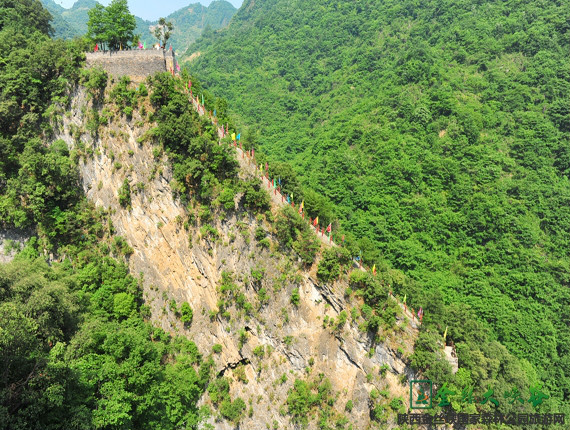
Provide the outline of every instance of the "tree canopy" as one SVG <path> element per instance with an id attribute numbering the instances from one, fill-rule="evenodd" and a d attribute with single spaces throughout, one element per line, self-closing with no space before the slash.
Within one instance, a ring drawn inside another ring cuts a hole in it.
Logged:
<path id="1" fill-rule="evenodd" d="M 107 44 L 110 49 L 116 49 L 127 48 L 129 43 L 135 38 L 134 31 L 136 27 L 136 21 L 134 16 L 129 12 L 127 0 L 113 0 L 106 8 L 98 2 L 93 9 L 89 10 L 88 35 L 94 42 Z"/>

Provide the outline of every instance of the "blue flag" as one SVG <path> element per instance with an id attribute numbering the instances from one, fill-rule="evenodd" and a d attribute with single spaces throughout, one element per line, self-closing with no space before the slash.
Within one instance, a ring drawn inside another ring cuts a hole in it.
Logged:
<path id="1" fill-rule="evenodd" d="M 213 113 L 214 117 L 216 117 L 216 110 L 215 108 Z"/>
<path id="2" fill-rule="evenodd" d="M 281 180 L 280 176 L 278 180 L 279 186 L 281 186 Z"/>
<path id="3" fill-rule="evenodd" d="M 241 133 L 240 132 L 237 136 L 237 140 L 240 140 Z"/>
<path id="4" fill-rule="evenodd" d="M 291 197 L 287 196 L 287 203 L 290 204 L 290 198 Z"/>

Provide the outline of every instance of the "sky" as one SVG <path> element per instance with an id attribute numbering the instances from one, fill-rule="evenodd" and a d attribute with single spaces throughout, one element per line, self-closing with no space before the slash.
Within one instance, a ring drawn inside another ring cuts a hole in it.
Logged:
<path id="1" fill-rule="evenodd" d="M 131 13 L 146 20 L 153 21 L 161 17 L 165 17 L 171 13 L 188 5 L 198 2 L 206 6 L 210 4 L 212 0 L 163 0 L 159 1 L 155 0 L 128 0 L 129 8 Z M 74 4 L 76 0 L 53 0 L 58 4 L 65 8 L 69 8 Z M 226 0 L 238 8 L 242 5 L 243 0 Z M 110 3 L 111 0 L 97 0 L 102 4 L 106 6 Z"/>

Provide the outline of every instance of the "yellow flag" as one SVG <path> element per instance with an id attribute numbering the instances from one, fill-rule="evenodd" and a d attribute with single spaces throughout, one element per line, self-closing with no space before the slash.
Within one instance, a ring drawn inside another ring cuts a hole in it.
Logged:
<path id="1" fill-rule="evenodd" d="M 234 133 L 231 134 L 231 139 L 234 140 L 236 139 L 236 134 Z"/>
<path id="2" fill-rule="evenodd" d="M 446 338 L 448 328 L 446 325 L 446 329 L 445 329 L 443 337 L 443 338 L 445 342 Z"/>
<path id="3" fill-rule="evenodd" d="M 375 276 L 376 272 L 376 267 L 374 263 L 372 270 L 372 272 Z"/>
<path id="4" fill-rule="evenodd" d="M 403 302 L 405 305 L 407 296 L 406 293 L 403 299 Z"/>

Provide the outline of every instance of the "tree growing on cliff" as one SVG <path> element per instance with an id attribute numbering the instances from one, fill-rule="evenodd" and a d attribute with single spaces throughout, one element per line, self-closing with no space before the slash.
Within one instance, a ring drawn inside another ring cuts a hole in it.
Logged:
<path id="1" fill-rule="evenodd" d="M 134 38 L 134 31 L 136 27 L 136 21 L 134 15 L 131 14 L 128 8 L 127 0 L 113 0 L 106 8 L 98 3 L 93 9 L 89 10 L 88 35 L 95 43 L 106 43 L 110 49 L 121 49 L 128 46 L 129 42 L 132 42 Z"/>
<path id="2" fill-rule="evenodd" d="M 159 20 L 158 25 L 155 27 L 154 32 L 155 37 L 157 38 L 160 44 L 165 50 L 166 44 L 170 37 L 173 29 L 174 28 L 172 22 L 168 21 L 168 23 L 162 16 Z"/>

